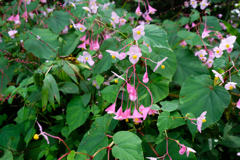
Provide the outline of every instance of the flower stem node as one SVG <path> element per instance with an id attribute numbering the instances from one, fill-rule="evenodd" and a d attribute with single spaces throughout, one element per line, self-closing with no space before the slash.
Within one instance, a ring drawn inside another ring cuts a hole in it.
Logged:
<path id="1" fill-rule="evenodd" d="M 37 134 L 36 133 L 33 137 L 33 139 L 38 140 L 39 139 L 39 135 Z"/>

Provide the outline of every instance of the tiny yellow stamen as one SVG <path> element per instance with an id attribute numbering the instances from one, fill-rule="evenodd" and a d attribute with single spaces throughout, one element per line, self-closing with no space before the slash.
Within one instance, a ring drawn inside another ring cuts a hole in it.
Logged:
<path id="1" fill-rule="evenodd" d="M 219 49 L 218 51 L 217 49 L 216 53 L 220 53 Z"/>
<path id="2" fill-rule="evenodd" d="M 133 59 L 136 59 L 137 57 L 137 55 L 133 55 Z"/>
<path id="3" fill-rule="evenodd" d="M 198 47 L 198 49 L 201 49 L 201 47 Z"/>
<path id="4" fill-rule="evenodd" d="M 182 45 L 183 49 L 185 46 L 186 45 Z"/>
<path id="5" fill-rule="evenodd" d="M 84 11 L 89 11 L 87 9 Z"/>
<path id="6" fill-rule="evenodd" d="M 38 140 L 39 139 L 39 135 L 37 134 L 36 133 L 33 137 L 33 139 Z"/>
<path id="7" fill-rule="evenodd" d="M 230 86 L 229 89 L 232 90 L 233 88 L 233 86 Z"/>
<path id="8" fill-rule="evenodd" d="M 129 122 L 129 120 L 127 119 L 124 120 L 127 122 Z"/>
<path id="9" fill-rule="evenodd" d="M 202 53 L 200 56 L 201 57 L 203 57 Z"/>
<path id="10" fill-rule="evenodd" d="M 202 119 L 202 122 L 205 123 L 206 121 L 206 119 Z"/>
<path id="11" fill-rule="evenodd" d="M 152 116 L 155 116 L 155 113 L 153 113 Z"/>
<path id="12" fill-rule="evenodd" d="M 97 85 L 98 84 L 94 84 L 95 88 Z"/>
<path id="13" fill-rule="evenodd" d="M 210 65 L 212 62 L 213 61 L 209 61 Z"/>
<path id="14" fill-rule="evenodd" d="M 113 81 L 116 83 L 118 83 L 118 80 L 116 79 Z"/>
<path id="15" fill-rule="evenodd" d="M 70 29 L 71 28 L 74 26 L 70 25 Z"/>
<path id="16" fill-rule="evenodd" d="M 83 30 L 82 26 L 80 29 L 81 30 Z"/>
<path id="17" fill-rule="evenodd" d="M 137 34 L 141 34 L 141 32 L 139 31 L 137 31 Z"/>
<path id="18" fill-rule="evenodd" d="M 229 48 L 229 44 L 226 44 L 226 48 Z"/>
<path id="19" fill-rule="evenodd" d="M 109 24 L 114 25 L 112 23 Z"/>
<path id="20" fill-rule="evenodd" d="M 191 3 L 194 4 L 194 2 Z"/>
<path id="21" fill-rule="evenodd" d="M 88 57 L 86 57 L 85 60 L 88 60 Z"/>
<path id="22" fill-rule="evenodd" d="M 73 4 L 70 6 L 73 7 Z"/>
<path id="23" fill-rule="evenodd" d="M 165 69 L 165 65 L 161 65 L 161 69 Z"/>
<path id="24" fill-rule="evenodd" d="M 112 18 L 114 22 L 115 19 L 116 18 Z"/>
<path id="25" fill-rule="evenodd" d="M 203 6 L 205 6 L 205 3 L 203 3 Z"/>
<path id="26" fill-rule="evenodd" d="M 112 59 L 115 59 L 117 57 L 114 55 L 112 55 Z"/>
<path id="27" fill-rule="evenodd" d="M 201 59 L 204 60 L 204 58 Z"/>
<path id="28" fill-rule="evenodd" d="M 108 9 L 108 7 L 105 8 Z"/>
<path id="29" fill-rule="evenodd" d="M 219 78 L 220 77 L 215 77 L 214 80 L 218 80 Z"/>

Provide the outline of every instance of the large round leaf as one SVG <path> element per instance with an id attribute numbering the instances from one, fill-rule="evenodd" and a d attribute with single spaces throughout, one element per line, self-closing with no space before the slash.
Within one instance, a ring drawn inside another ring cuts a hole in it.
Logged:
<path id="1" fill-rule="evenodd" d="M 156 71 L 156 73 L 158 73 L 165 77 L 166 77 L 171 80 L 177 68 L 177 63 L 176 58 L 173 52 L 169 51 L 170 50 L 163 49 L 159 50 L 159 48 L 153 48 L 153 50 L 150 54 L 150 59 L 155 60 L 153 61 L 157 62 L 165 58 L 165 57 L 169 57 L 163 63 L 164 66 L 165 64 L 165 68 L 163 69 L 162 70 L 160 66 Z M 150 61 L 147 61 L 148 65 L 150 66 L 153 71 L 157 64 Z"/>
<path id="2" fill-rule="evenodd" d="M 221 117 L 225 108 L 227 108 L 230 102 L 231 97 L 227 90 L 224 87 L 220 86 L 212 86 L 214 81 L 210 79 L 209 76 L 205 75 L 200 75 L 202 76 L 190 76 L 183 84 L 180 93 L 180 109 L 182 113 L 182 115 L 186 115 L 188 113 L 192 113 L 196 118 L 200 116 L 204 111 L 207 111 L 206 117 L 206 121 L 203 125 L 202 129 L 203 129 L 218 121 Z"/>
<path id="3" fill-rule="evenodd" d="M 183 82 L 191 75 L 197 76 L 198 75 L 204 74 L 208 74 L 208 70 L 207 69 L 198 58 L 194 56 L 194 54 L 191 50 L 187 50 L 181 49 L 183 50 L 178 50 L 174 51 L 175 56 L 176 54 L 177 62 L 177 69 L 174 76 L 173 80 L 177 82 L 178 84 L 182 85 Z M 168 60 L 167 58 L 166 62 Z"/>
<path id="4" fill-rule="evenodd" d="M 120 160 L 142 160 L 144 159 L 143 154 L 141 142 L 142 142 L 140 138 L 136 135 L 130 132 L 126 131 L 120 131 L 113 135 L 113 140 L 116 145 L 113 147 L 112 152 L 114 157 Z"/>
<path id="5" fill-rule="evenodd" d="M 159 27 L 155 25 L 145 25 L 145 30 L 144 28 L 145 34 L 143 37 L 143 40 L 152 47 L 165 48 L 171 50 L 171 48 L 169 46 L 167 38 L 167 35 L 165 31 Z"/>

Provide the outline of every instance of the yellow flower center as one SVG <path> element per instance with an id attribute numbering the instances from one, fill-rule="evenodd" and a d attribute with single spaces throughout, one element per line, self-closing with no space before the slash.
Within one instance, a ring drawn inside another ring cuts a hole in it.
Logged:
<path id="1" fill-rule="evenodd" d="M 155 116 L 155 113 L 153 113 L 152 116 Z"/>
<path id="2" fill-rule="evenodd" d="M 201 57 L 203 57 L 202 53 L 200 56 Z"/>
<path id="3" fill-rule="evenodd" d="M 137 122 L 135 122 L 135 125 L 139 125 L 139 123 Z"/>
<path id="4" fill-rule="evenodd" d="M 183 49 L 185 46 L 186 45 L 182 45 Z"/>
<path id="5" fill-rule="evenodd" d="M 161 65 L 161 69 L 165 69 L 165 65 Z"/>
<path id="6" fill-rule="evenodd" d="M 204 58 L 201 59 L 204 60 Z"/>
<path id="7" fill-rule="evenodd" d="M 149 44 L 147 44 L 147 47 L 149 47 Z"/>
<path id="8" fill-rule="evenodd" d="M 219 49 L 218 51 L 217 49 L 216 53 L 220 53 Z"/>
<path id="9" fill-rule="evenodd" d="M 114 22 L 115 19 L 116 18 L 112 18 Z"/>
<path id="10" fill-rule="evenodd" d="M 88 60 L 88 57 L 86 57 L 85 60 Z"/>
<path id="11" fill-rule="evenodd" d="M 137 57 L 137 55 L 133 55 L 133 59 L 136 59 Z"/>
<path id="12" fill-rule="evenodd" d="M 73 4 L 70 6 L 73 7 Z"/>
<path id="13" fill-rule="evenodd" d="M 209 61 L 210 64 L 213 62 Z"/>
<path id="14" fill-rule="evenodd" d="M 84 11 L 89 11 L 87 9 Z"/>
<path id="15" fill-rule="evenodd" d="M 226 48 L 229 48 L 229 44 L 226 44 Z"/>
<path id="16" fill-rule="evenodd" d="M 115 59 L 117 57 L 114 55 L 112 55 L 112 59 Z"/>
<path id="17" fill-rule="evenodd" d="M 136 122 L 138 122 L 138 119 L 136 118 L 133 120 Z"/>
<path id="18" fill-rule="evenodd" d="M 121 21 L 124 23 L 124 20 Z"/>
<path id="19" fill-rule="evenodd" d="M 149 22 L 149 20 L 146 21 Z"/>
<path id="20" fill-rule="evenodd" d="M 108 7 L 105 8 L 108 9 Z"/>
<path id="21" fill-rule="evenodd" d="M 194 4 L 194 2 L 191 3 Z"/>
<path id="22" fill-rule="evenodd" d="M 82 26 L 80 29 L 81 30 L 83 30 Z"/>
<path id="23" fill-rule="evenodd" d="M 141 32 L 139 31 L 137 31 L 137 34 L 141 34 Z"/>
<path id="24" fill-rule="evenodd" d="M 202 119 L 202 122 L 205 123 L 206 121 L 206 119 Z"/>
<path id="25" fill-rule="evenodd" d="M 111 22 L 110 25 L 113 25 Z"/>
<path id="26" fill-rule="evenodd" d="M 92 6 L 93 5 L 96 3 L 92 2 Z"/>
<path id="27" fill-rule="evenodd" d="M 70 29 L 71 28 L 74 26 L 70 25 Z"/>
<path id="28" fill-rule="evenodd" d="M 201 49 L 201 47 L 198 47 L 198 49 Z"/>
<path id="29" fill-rule="evenodd" d="M 118 83 L 118 80 L 116 79 L 113 81 L 116 83 Z"/>
<path id="30" fill-rule="evenodd" d="M 215 77 L 214 80 L 218 80 L 219 78 L 220 77 Z"/>
<path id="31" fill-rule="evenodd" d="M 229 89 L 232 90 L 233 88 L 233 86 L 230 86 Z"/>
<path id="32" fill-rule="evenodd" d="M 127 119 L 124 120 L 127 122 L 129 122 L 129 120 Z"/>
<path id="33" fill-rule="evenodd" d="M 39 139 L 39 135 L 37 134 L 36 133 L 33 137 L 33 139 L 38 140 Z"/>
<path id="34" fill-rule="evenodd" d="M 203 3 L 203 6 L 205 6 L 205 3 Z"/>
<path id="35" fill-rule="evenodd" d="M 97 84 L 94 84 L 95 88 Z"/>

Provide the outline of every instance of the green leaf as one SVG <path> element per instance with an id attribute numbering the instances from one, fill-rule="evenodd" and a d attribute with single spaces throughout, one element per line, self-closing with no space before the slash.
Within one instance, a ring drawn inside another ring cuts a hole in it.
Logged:
<path id="1" fill-rule="evenodd" d="M 145 45 L 141 44 L 140 43 L 139 47 L 141 50 L 141 51 L 143 57 L 150 58 L 149 48 Z"/>
<path id="2" fill-rule="evenodd" d="M 67 113 L 66 118 L 69 128 L 68 135 L 75 129 L 79 127 L 83 124 L 84 124 L 89 115 L 90 111 L 89 112 L 90 108 L 88 107 L 84 107 L 82 103 L 81 98 L 80 96 L 76 97 L 75 97 L 68 103 L 67 108 Z"/>
<path id="3" fill-rule="evenodd" d="M 24 139 L 24 140 L 26 144 L 27 147 L 28 145 L 28 144 L 32 139 L 35 133 L 36 133 L 36 129 L 35 128 L 31 128 L 28 132 Z"/>
<path id="4" fill-rule="evenodd" d="M 163 65 L 165 65 L 165 67 L 166 68 L 162 69 L 159 67 L 155 72 L 160 74 L 164 77 L 169 78 L 167 79 L 171 80 L 177 68 L 177 61 L 175 56 L 174 53 L 168 50 L 164 49 L 160 50 L 157 48 L 153 48 L 153 50 L 151 54 L 150 55 L 150 59 L 155 60 L 153 61 L 157 62 L 165 58 L 165 57 L 169 57 L 163 62 Z M 147 63 L 151 68 L 153 71 L 157 64 L 150 61 L 147 61 Z"/>
<path id="5" fill-rule="evenodd" d="M 91 97 L 91 93 L 85 93 L 81 98 L 82 102 L 84 106 L 88 106 L 87 105 L 90 101 Z"/>
<path id="6" fill-rule="evenodd" d="M 173 118 L 174 117 L 170 116 L 170 113 L 166 111 L 163 111 L 158 117 L 157 124 L 159 132 L 161 133 L 166 130 L 169 129 L 173 122 Z"/>
<path id="7" fill-rule="evenodd" d="M 17 149 L 17 146 L 20 139 L 20 133 L 17 126 L 16 126 L 12 124 L 8 125 L 6 125 L 0 129 L 0 141 L 2 146 L 6 148 Z M 12 138 L 10 146 L 8 146 L 8 141 Z"/>
<path id="8" fill-rule="evenodd" d="M 178 84 L 182 85 L 183 82 L 191 75 L 197 76 L 198 75 L 204 74 L 208 74 L 208 70 L 207 69 L 198 58 L 194 56 L 194 53 L 190 50 L 177 50 L 173 53 L 176 55 L 177 61 L 177 69 L 173 78 Z"/>
<path id="9" fill-rule="evenodd" d="M 58 86 L 54 78 L 51 74 L 48 74 L 45 76 L 44 83 L 46 83 L 47 86 L 48 84 L 48 93 L 50 96 L 50 93 L 54 93 L 51 95 L 54 96 L 60 106 L 60 95 L 59 91 Z"/>
<path id="10" fill-rule="evenodd" d="M 112 153 L 115 158 L 121 160 L 144 160 L 142 148 L 141 142 L 142 142 L 140 138 L 136 135 L 130 132 L 126 131 L 121 131 L 114 134 L 113 139 L 115 145 L 114 146 L 112 149 Z"/>
<path id="11" fill-rule="evenodd" d="M 200 18 L 200 14 L 197 10 L 193 9 L 192 10 L 193 14 L 190 15 L 190 19 L 191 19 L 190 23 L 194 22 L 194 21 L 199 19 Z"/>
<path id="12" fill-rule="evenodd" d="M 118 92 L 120 88 L 120 86 L 116 85 L 110 85 L 106 87 L 101 91 L 104 101 L 105 100 L 110 103 L 114 103 L 117 97 Z"/>
<path id="13" fill-rule="evenodd" d="M 209 30 L 217 31 L 221 31 L 222 29 L 222 28 L 219 23 L 219 21 L 216 17 L 212 16 L 205 16 L 201 18 L 203 19 L 203 21 L 209 28 Z M 205 23 L 205 19 L 207 22 L 208 23 Z"/>
<path id="14" fill-rule="evenodd" d="M 0 127 L 2 125 L 3 121 L 5 121 L 7 118 L 7 114 L 3 113 L 5 114 L 0 115 Z"/>
<path id="15" fill-rule="evenodd" d="M 74 160 L 75 155 L 75 151 L 73 150 L 72 149 L 70 153 L 67 157 L 67 160 Z"/>
<path id="16" fill-rule="evenodd" d="M 104 81 L 104 77 L 100 76 L 102 75 L 97 75 L 96 80 L 96 81 L 99 87 Z"/>
<path id="17" fill-rule="evenodd" d="M 152 94 L 153 99 L 153 103 L 156 103 L 163 99 L 167 97 L 169 92 L 169 87 L 168 89 L 169 83 L 170 81 L 165 78 L 155 75 L 157 74 L 152 74 L 150 77 L 151 81 L 147 84 L 147 86 L 150 90 Z M 146 98 L 139 102 L 145 106 L 150 106 L 151 104 L 151 98 L 149 93 L 147 89 L 142 85 L 140 85 L 137 91 L 138 91 L 138 97 L 140 97 L 144 95 L 145 94 L 147 94 Z"/>
<path id="18" fill-rule="evenodd" d="M 163 101 L 159 103 L 162 105 L 161 110 L 170 112 L 176 110 L 177 109 L 179 105 L 179 101 L 177 100 L 174 100 L 170 101 Z"/>
<path id="19" fill-rule="evenodd" d="M 95 31 L 94 31 L 93 35 L 96 35 L 102 33 L 105 28 L 105 27 L 106 26 L 102 27 L 99 29 Z"/>
<path id="20" fill-rule="evenodd" d="M 48 98 L 50 95 L 48 93 L 49 87 L 48 89 L 49 85 L 50 84 L 44 83 L 42 87 L 42 111 L 45 111 L 46 108 L 48 103 Z"/>
<path id="21" fill-rule="evenodd" d="M 179 20 L 182 26 L 183 25 L 190 23 L 189 22 L 190 18 L 188 17 L 183 17 Z"/>
<path id="22" fill-rule="evenodd" d="M 63 60 L 59 60 L 58 62 L 59 68 L 63 69 L 68 75 L 72 80 L 78 84 L 78 81 L 75 74 L 74 70 L 69 66 L 67 62 Z"/>
<path id="23" fill-rule="evenodd" d="M 112 118 L 112 116 L 108 114 L 105 114 L 104 116 L 96 118 L 95 122 L 94 122 L 89 130 L 84 136 L 80 144 L 77 151 L 86 150 L 89 155 L 92 155 L 97 151 L 103 147 L 106 147 L 108 144 L 108 138 L 105 134 L 108 130 L 108 128 L 111 122 Z M 106 150 L 103 150 L 97 154 L 94 158 L 99 160 L 102 159 L 106 152 Z"/>
<path id="24" fill-rule="evenodd" d="M 187 44 L 194 46 L 201 45 L 199 46 L 204 46 L 205 43 L 205 46 L 212 46 L 205 41 L 200 39 L 202 38 L 197 34 L 193 32 L 191 32 L 184 30 L 182 30 L 178 32 L 177 35 L 183 39 L 184 39 Z M 203 43 L 204 41 L 204 45 Z"/>
<path id="25" fill-rule="evenodd" d="M 67 94 L 78 94 L 79 92 L 79 88 L 75 83 L 71 82 L 66 82 L 62 84 L 59 85 L 62 86 L 58 89 L 61 91 Z"/>
<path id="26" fill-rule="evenodd" d="M 228 63 L 228 58 L 227 58 L 223 56 L 222 57 L 215 59 L 214 63 L 213 64 L 214 69 L 217 70 L 217 69 L 226 67 Z"/>
<path id="27" fill-rule="evenodd" d="M 76 48 L 79 43 L 79 39 L 83 36 L 82 35 L 76 36 L 76 34 L 72 33 L 71 34 L 67 34 L 61 37 L 66 41 L 66 44 L 63 44 L 62 50 L 61 48 L 60 51 L 60 55 L 63 56 L 69 56 Z"/>
<path id="28" fill-rule="evenodd" d="M 28 118 L 29 112 L 30 110 L 26 107 L 22 107 L 17 113 L 17 118 L 14 120 L 19 124 L 23 122 L 29 118 L 29 116 Z"/>
<path id="29" fill-rule="evenodd" d="M 146 35 L 142 36 L 142 37 L 145 42 L 146 43 L 151 45 L 151 47 L 164 48 L 169 50 L 172 51 L 170 47 L 169 46 L 167 38 L 167 35 L 165 31 L 156 25 L 145 25 L 145 30 L 144 28 L 145 34 Z"/>
<path id="30" fill-rule="evenodd" d="M 67 139 L 68 139 L 68 135 L 69 127 L 68 126 L 64 126 L 61 130 L 61 134 Z"/>
<path id="31" fill-rule="evenodd" d="M 239 148 L 240 146 L 240 137 L 229 135 L 227 136 L 226 137 L 222 142 L 218 143 L 221 145 L 222 145 L 232 148 Z"/>
<path id="32" fill-rule="evenodd" d="M 202 76 L 190 76 L 183 84 L 180 93 L 180 109 L 183 115 L 185 115 L 188 113 L 192 113 L 195 117 L 199 117 L 204 111 L 207 111 L 206 118 L 206 122 L 202 124 L 202 129 L 204 129 L 212 124 L 217 122 L 221 117 L 225 108 L 227 108 L 230 102 L 230 97 L 231 97 L 227 90 L 224 87 L 220 86 L 213 86 L 213 80 L 210 79 L 209 76 L 205 75 L 200 75 Z"/>
<path id="33" fill-rule="evenodd" d="M 186 123 L 183 118 L 175 118 L 177 119 L 173 119 L 173 122 L 170 128 L 171 129 L 177 128 L 178 127 L 182 125 L 185 125 Z M 171 116 L 174 118 L 175 117 L 183 117 L 177 112 L 179 111 L 173 111 L 175 112 L 171 112 L 170 115 Z"/>
<path id="34" fill-rule="evenodd" d="M 59 11 L 57 10 L 53 12 L 53 16 L 48 18 L 49 19 L 44 20 L 45 23 L 48 24 L 48 25 L 52 31 L 53 31 L 57 34 L 58 34 L 66 27 L 64 26 L 68 26 L 69 24 L 70 15 L 67 12 L 63 11 Z"/>
<path id="35" fill-rule="evenodd" d="M 226 27 L 228 32 L 232 35 L 235 35 L 237 37 L 236 41 L 238 44 L 239 46 L 240 44 L 240 34 L 237 29 L 236 29 L 230 24 L 222 20 L 222 21 Z"/>
<path id="36" fill-rule="evenodd" d="M 13 160 L 13 156 L 11 151 L 7 149 L 4 151 L 4 153 L 3 157 L 0 158 L 0 160 Z"/>

